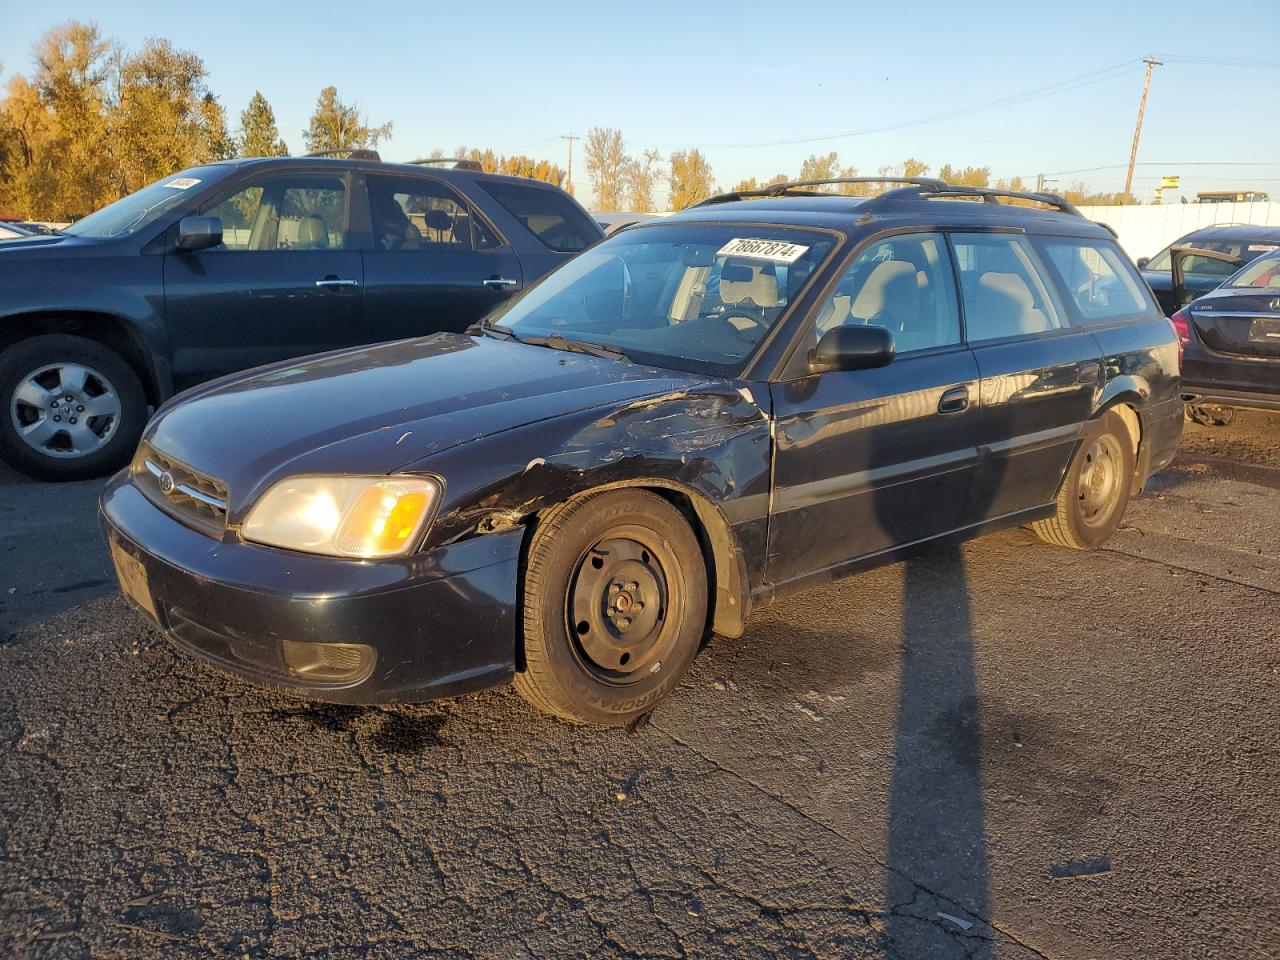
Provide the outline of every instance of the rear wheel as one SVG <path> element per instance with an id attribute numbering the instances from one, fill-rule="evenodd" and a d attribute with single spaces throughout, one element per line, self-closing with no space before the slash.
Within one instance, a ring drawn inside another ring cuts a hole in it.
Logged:
<path id="1" fill-rule="evenodd" d="M 628 490 L 593 495 L 558 506 L 541 519 L 530 544 L 524 584 L 524 670 L 514 678 L 517 691 L 539 709 L 574 722 L 623 724 L 645 713 L 675 687 L 694 658 L 707 626 L 707 575 L 698 540 L 683 517 L 669 502 L 648 491 Z"/>
<path id="2" fill-rule="evenodd" d="M 1057 501 L 1055 516 L 1032 524 L 1032 528 L 1043 540 L 1056 545 L 1078 549 L 1092 549 L 1106 541 L 1118 527 L 1127 506 L 1135 469 L 1135 454 L 1128 429 L 1118 413 L 1108 412 L 1087 424 L 1083 439 L 1067 469 Z"/>
<path id="3" fill-rule="evenodd" d="M 147 413 L 145 395 L 137 375 L 123 359 L 104 346 L 86 338 L 64 335 L 43 335 L 20 341 L 0 352 L 0 456 L 18 470 L 40 479 L 73 480 L 107 474 L 128 462 L 145 424 Z"/>

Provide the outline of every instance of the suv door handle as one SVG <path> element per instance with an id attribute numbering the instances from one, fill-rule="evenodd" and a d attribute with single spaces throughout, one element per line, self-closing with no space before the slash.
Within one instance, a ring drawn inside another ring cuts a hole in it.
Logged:
<path id="1" fill-rule="evenodd" d="M 946 390 L 941 396 L 938 405 L 938 413 L 947 414 L 961 412 L 967 408 L 969 401 L 969 395 L 967 387 L 962 386 Z"/>
<path id="2" fill-rule="evenodd" d="M 518 286 L 519 281 L 512 279 L 495 276 L 486 279 L 482 281 L 483 285 L 492 289 L 501 289 Z"/>
<path id="3" fill-rule="evenodd" d="M 1094 361 L 1087 361 L 1079 364 L 1077 371 L 1077 383 L 1094 383 L 1099 380 L 1101 373 L 1101 363 Z"/>
<path id="4" fill-rule="evenodd" d="M 324 279 L 315 281 L 315 287 L 323 289 L 349 288 L 359 286 L 359 281 L 354 279 L 344 279 L 331 276 Z"/>

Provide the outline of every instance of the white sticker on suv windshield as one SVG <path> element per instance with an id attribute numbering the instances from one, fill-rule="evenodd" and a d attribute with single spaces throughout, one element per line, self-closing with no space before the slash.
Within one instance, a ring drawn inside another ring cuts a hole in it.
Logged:
<path id="1" fill-rule="evenodd" d="M 170 181 L 163 185 L 166 187 L 185 190 L 202 182 L 196 178 L 182 177 Z"/>
<path id="2" fill-rule="evenodd" d="M 1254 243 L 1248 245 L 1248 251 L 1253 252 L 1264 251 L 1272 251 L 1278 249 L 1277 245 L 1264 243 Z"/>
<path id="3" fill-rule="evenodd" d="M 717 251 L 717 257 L 736 257 L 788 264 L 793 263 L 806 253 L 809 247 L 784 241 L 752 238 L 734 238 Z"/>

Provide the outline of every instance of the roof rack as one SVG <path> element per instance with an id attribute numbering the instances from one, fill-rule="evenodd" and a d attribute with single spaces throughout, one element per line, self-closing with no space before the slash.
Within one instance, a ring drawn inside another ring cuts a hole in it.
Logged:
<path id="1" fill-rule="evenodd" d="M 454 169 L 475 171 L 479 172 L 484 170 L 482 164 L 476 160 L 465 158 L 421 158 L 407 162 L 413 165 L 428 165 L 452 163 Z"/>
<path id="2" fill-rule="evenodd" d="M 944 181 L 935 178 L 913 177 L 836 177 L 808 180 L 787 181 L 768 185 L 759 189 L 724 193 L 710 197 L 698 205 L 703 205 L 727 202 L 756 197 L 778 197 L 791 194 L 804 195 L 822 195 L 815 191 L 803 188 L 835 184 L 864 184 L 896 183 L 911 184 L 923 188 L 942 189 L 948 186 Z"/>
<path id="3" fill-rule="evenodd" d="M 790 195 L 811 196 L 827 195 L 804 188 L 834 184 L 902 184 L 906 185 L 866 199 L 860 209 L 870 210 L 894 201 L 927 197 L 944 197 L 951 198 L 974 197 L 989 203 L 999 203 L 1001 198 L 1028 200 L 1051 206 L 1064 213 L 1076 216 L 1083 216 L 1073 205 L 1060 195 L 1044 192 L 1028 192 L 951 184 L 937 178 L 919 177 L 839 177 L 813 180 L 791 181 L 771 185 L 755 190 L 731 192 L 714 196 L 704 201 L 700 205 L 728 202 L 755 197 L 778 197 Z"/>
<path id="4" fill-rule="evenodd" d="M 345 156 L 351 159 L 381 161 L 379 153 L 375 150 L 367 148 L 336 148 L 309 152 L 303 156 L 310 158 L 333 156 Z"/>

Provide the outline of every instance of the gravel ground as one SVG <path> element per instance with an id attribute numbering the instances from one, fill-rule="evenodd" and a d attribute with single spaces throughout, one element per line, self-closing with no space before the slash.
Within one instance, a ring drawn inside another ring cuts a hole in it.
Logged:
<path id="1" fill-rule="evenodd" d="M 576 728 L 538 716 L 510 691 L 390 710 L 315 706 L 270 695 L 180 656 L 117 596 L 94 523 L 95 483 L 48 487 L 0 474 L 0 955 L 20 957 L 557 957 L 1280 958 L 1280 417 L 1247 415 L 1225 430 L 1188 426 L 1183 453 L 1131 507 L 1124 528 L 1107 549 L 1088 555 L 1057 550 L 1018 530 L 921 556 L 780 602 L 756 617 L 741 640 L 713 640 L 673 699 L 630 730 Z"/>

